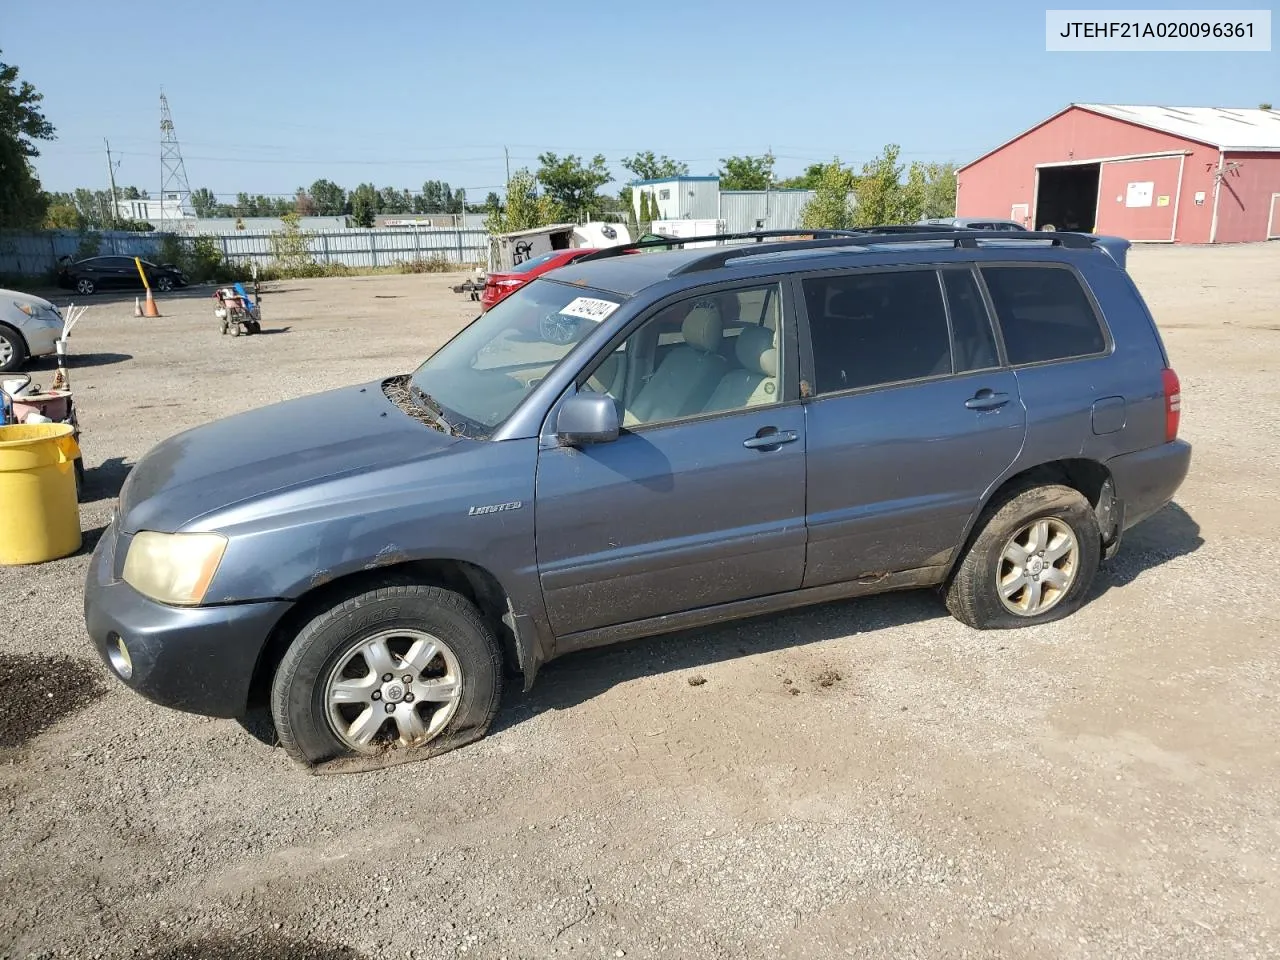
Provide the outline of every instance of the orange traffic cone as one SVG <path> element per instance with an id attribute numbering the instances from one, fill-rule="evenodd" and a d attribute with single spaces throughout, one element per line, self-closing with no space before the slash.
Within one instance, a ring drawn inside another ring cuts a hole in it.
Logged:
<path id="1" fill-rule="evenodd" d="M 135 308 L 134 317 L 142 317 L 143 315 L 141 305 L 141 298 L 135 296 Z"/>
<path id="2" fill-rule="evenodd" d="M 152 292 L 147 289 L 143 315 L 150 318 L 157 318 L 161 316 L 156 305 Z"/>

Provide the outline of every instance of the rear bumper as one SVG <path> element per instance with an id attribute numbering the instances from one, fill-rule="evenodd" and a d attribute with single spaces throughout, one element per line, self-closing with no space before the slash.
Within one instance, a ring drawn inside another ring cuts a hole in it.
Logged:
<path id="1" fill-rule="evenodd" d="M 251 683 L 258 658 L 271 632 L 290 605 L 284 600 L 209 607 L 172 607 L 152 601 L 112 576 L 116 531 L 113 523 L 100 540 L 91 559 L 84 596 L 84 614 L 89 637 L 112 675 L 144 697 L 166 707 L 209 716 L 238 717 L 247 711 Z M 124 639 L 132 664 L 132 676 L 124 678 L 112 667 L 107 647 L 118 637 Z"/>
<path id="2" fill-rule="evenodd" d="M 1155 513 L 1172 500 L 1188 473 L 1191 459 L 1191 445 L 1184 440 L 1175 441 L 1111 459 L 1106 463 L 1114 480 L 1116 496 L 1123 506 L 1122 529 L 1128 529 Z"/>

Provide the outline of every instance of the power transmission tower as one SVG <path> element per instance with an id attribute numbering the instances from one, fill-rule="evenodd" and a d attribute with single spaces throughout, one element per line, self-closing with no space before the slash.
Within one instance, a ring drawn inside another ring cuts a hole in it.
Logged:
<path id="1" fill-rule="evenodd" d="M 161 115 L 161 189 L 160 193 L 161 209 L 159 229 L 166 232 L 174 232 L 178 225 L 177 218 L 188 215 L 190 211 L 190 198 L 191 192 L 180 148 L 166 95 L 162 91 L 160 95 Z M 177 213 L 171 215 L 170 211 L 176 209 Z"/>

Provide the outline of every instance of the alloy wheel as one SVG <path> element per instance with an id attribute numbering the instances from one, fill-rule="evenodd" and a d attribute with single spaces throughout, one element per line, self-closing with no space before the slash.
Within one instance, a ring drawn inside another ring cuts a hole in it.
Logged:
<path id="1" fill-rule="evenodd" d="M 359 640 L 348 647 L 328 674 L 323 693 L 329 723 L 335 735 L 350 749 L 365 754 L 395 743 L 405 747 L 418 747 L 436 737 L 456 714 L 462 694 L 462 674 L 457 656 L 447 643 L 432 634 L 412 629 L 392 629 Z"/>
<path id="2" fill-rule="evenodd" d="M 996 575 L 996 586 L 1001 602 L 1008 611 L 1018 616 L 1031 617 L 1046 613 L 1059 603 L 1071 588 L 1080 562 L 1078 541 L 1071 527 L 1059 518 L 1038 518 L 1022 526 L 1007 542 L 1001 554 Z"/>

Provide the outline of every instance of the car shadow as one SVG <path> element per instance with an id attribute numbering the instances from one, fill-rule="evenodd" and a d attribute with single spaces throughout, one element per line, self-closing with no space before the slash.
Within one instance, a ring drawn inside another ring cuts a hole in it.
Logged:
<path id="1" fill-rule="evenodd" d="M 76 353 L 72 351 L 67 354 L 67 366 L 72 369 L 112 365 L 133 360 L 133 355 L 128 354 L 108 352 L 100 353 Z M 52 370 L 57 368 L 57 362 L 55 354 L 46 357 L 34 358 L 28 365 L 28 370 Z"/>
<path id="2" fill-rule="evenodd" d="M 140 286 L 136 288 L 99 290 L 89 295 L 81 295 L 73 290 L 58 288 L 54 290 L 35 294 L 51 301 L 63 311 L 73 303 L 78 307 L 127 305 L 132 307 L 136 299 L 145 299 L 146 291 Z M 202 299 L 211 297 L 215 284 L 194 284 L 164 292 L 153 290 L 153 296 L 162 313 L 164 300 L 176 300 Z"/>
<path id="3" fill-rule="evenodd" d="M 828 603 L 792 611 L 755 617 L 719 626 L 642 639 L 567 655 L 542 667 L 532 690 L 522 694 L 519 682 L 512 682 L 492 729 L 496 731 L 510 727 L 550 710 L 566 709 L 592 699 L 615 686 L 635 679 L 689 670 L 746 657 L 795 648 L 865 632 L 927 621 L 948 615 L 935 590 L 916 590 Z"/>
<path id="4" fill-rule="evenodd" d="M 841 601 L 737 621 L 716 627 L 691 630 L 570 654 L 543 666 L 531 691 L 522 693 L 517 679 L 509 683 L 502 709 L 492 725 L 495 732 L 515 725 L 547 711 L 565 709 L 590 700 L 617 685 L 641 678 L 695 669 L 726 661 L 812 644 L 866 632 L 928 621 L 949 616 L 936 590 L 913 590 Z M 1182 507 L 1173 502 L 1126 533 L 1118 555 L 1101 568 L 1089 599 L 1090 603 L 1112 588 L 1125 586 L 1146 571 L 1197 550 L 1204 542 L 1198 525 Z"/>
<path id="5" fill-rule="evenodd" d="M 1091 600 L 1114 588 L 1127 586 L 1143 573 L 1198 550 L 1204 543 L 1198 523 L 1176 502 L 1171 502 L 1156 513 L 1125 532 L 1119 550 L 1113 559 L 1104 563 L 1093 588 Z"/>
<path id="6" fill-rule="evenodd" d="M 291 329 L 290 325 L 281 327 L 271 328 L 262 328 L 253 336 L 288 333 Z"/>
<path id="7" fill-rule="evenodd" d="M 134 465 L 127 462 L 125 457 L 112 457 L 95 467 L 85 470 L 82 502 L 90 502 L 118 497 L 125 480 Z"/>

